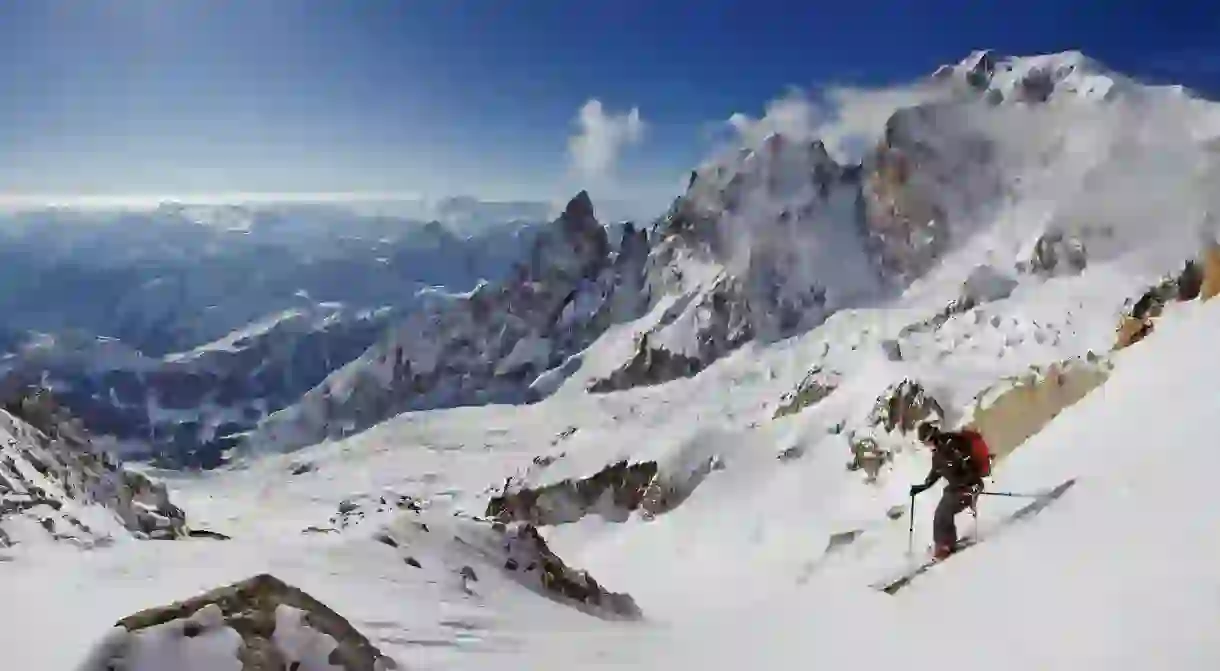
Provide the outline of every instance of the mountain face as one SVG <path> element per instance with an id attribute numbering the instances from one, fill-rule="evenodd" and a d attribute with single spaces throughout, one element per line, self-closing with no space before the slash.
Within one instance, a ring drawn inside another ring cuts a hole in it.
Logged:
<path id="1" fill-rule="evenodd" d="M 315 308 L 336 302 L 354 310 L 412 306 L 418 291 L 438 284 L 460 289 L 472 287 L 481 277 L 501 277 L 529 246 L 534 224 L 526 222 L 487 230 L 473 236 L 459 236 L 440 223 L 373 215 L 364 216 L 347 209 L 324 206 L 239 206 L 195 207 L 164 204 L 155 210 L 130 212 L 38 210 L 0 216 L 0 281 L 12 289 L 0 297 L 8 331 L 58 334 L 71 332 L 116 339 L 148 356 L 159 357 L 188 350 L 219 339 L 250 324 L 291 309 Z"/>
<path id="2" fill-rule="evenodd" d="M 336 307 L 308 311 L 296 309 L 187 352 L 156 359 L 123 349 L 121 343 L 88 341 L 75 344 L 58 339 L 32 344 L 18 351 L 9 378 L 45 385 L 95 433 L 117 443 L 128 457 L 150 458 L 169 467 L 211 468 L 221 463 L 224 451 L 237 444 L 237 434 L 249 429 L 269 413 L 293 403 L 337 367 L 359 356 L 391 322 L 394 312 L 389 309 L 356 313 Z"/>
<path id="3" fill-rule="evenodd" d="M 530 245 L 537 227 L 526 222 L 502 225 L 462 237 L 438 222 L 419 222 L 325 206 L 170 206 L 123 213 L 45 210 L 4 215 L 0 235 L 0 273 L 10 289 L 0 301 L 7 317 L 0 340 L 5 356 L 0 366 L 10 387 L 37 384 L 50 388 L 97 435 L 129 456 L 152 457 L 167 466 L 215 467 L 224 451 L 265 416 L 296 401 L 336 369 L 361 355 L 401 315 L 427 299 L 434 286 L 473 287 L 483 277 L 502 277 Z"/>
<path id="4" fill-rule="evenodd" d="M 1140 171 L 1141 142 L 1180 153 L 1182 170 L 1195 160 L 1199 132 L 1149 133 L 1196 104 L 1179 90 L 1143 87 L 1074 52 L 1020 59 L 979 52 L 912 85 L 912 102 L 892 112 L 858 163 L 836 160 L 820 137 L 792 130 L 742 138 L 742 145 L 693 170 L 687 189 L 652 227 L 605 226 L 582 191 L 551 224 L 485 226 L 488 216 L 537 216 L 538 204 L 448 199 L 433 209 L 445 220 L 423 223 L 320 206 L 275 208 L 163 206 L 157 211 L 97 220 L 67 212 L 18 217 L 5 233 L 12 262 L 5 267 L 32 289 L 8 293 L 5 368 L 16 380 L 46 384 L 95 430 L 128 452 L 172 466 L 214 467 L 228 450 L 290 449 L 357 432 L 404 411 L 493 403 L 529 403 L 568 388 L 597 395 L 691 377 L 747 344 L 767 345 L 810 330 L 838 312 L 892 301 L 959 267 L 943 263 L 957 254 L 975 258 L 971 272 L 996 286 L 1083 273 L 1093 261 L 1119 258 L 1134 244 L 1165 247 L 1158 264 L 1179 262 L 1186 250 L 1178 241 L 1149 234 L 1143 222 L 1156 216 L 1156 203 L 1199 199 L 1168 177 L 1151 198 L 1128 204 L 1089 196 Z M 618 324 L 631 334 L 630 342 L 589 358 L 590 347 Z M 79 311 L 42 310 L 87 286 L 93 299 Z M 975 303 L 945 295 L 944 320 Z M 120 248 L 118 225 L 139 231 Z M 97 255 L 80 254 L 84 243 L 100 245 Z M 460 239 L 452 225 L 479 230 Z"/>
<path id="5" fill-rule="evenodd" d="M 698 167 L 684 193 L 651 229 L 605 227 L 584 192 L 536 231 L 501 281 L 419 291 L 408 306 L 385 310 L 327 307 L 282 314 L 172 356 L 153 357 L 97 337 L 7 335 L 23 357 L 156 371 L 169 364 L 239 372 L 268 360 L 285 375 L 299 372 L 287 345 L 322 329 L 339 341 L 365 317 L 374 343 L 252 431 L 237 451 L 282 450 L 208 473 L 168 473 L 165 488 L 86 447 L 80 427 L 39 396 L 19 396 L 0 411 L 0 541 L 0 601 L 19 605 L 0 628 L 0 641 L 13 668 L 206 668 L 393 668 L 395 663 L 448 668 L 788 668 L 794 658 L 813 668 L 903 669 L 946 648 L 995 668 L 1216 668 L 1214 581 L 1220 508 L 1214 506 L 1216 381 L 1220 376 L 1220 232 L 1213 214 L 1220 205 L 1220 105 L 1125 80 L 1075 53 L 1013 60 L 981 52 L 916 84 L 917 98 L 880 123 L 859 162 L 842 159 L 829 131 L 743 134 L 743 146 Z M 911 498 L 908 487 L 926 476 L 932 454 L 911 435 L 927 420 L 979 430 L 996 456 L 985 492 L 957 532 L 981 540 L 892 595 L 879 590 L 931 542 L 939 490 Z M 985 592 L 986 616 L 958 618 L 953 628 L 911 612 L 975 613 Z M 1017 512 L 1064 481 L 1075 486 L 1032 514 Z M 158 418 L 194 416 L 188 394 L 174 416 L 157 401 Z M 186 515 L 215 531 L 191 532 Z"/>
<path id="6" fill-rule="evenodd" d="M 811 329 L 838 311 L 889 301 L 915 288 L 947 258 L 989 244 L 1001 258 L 998 268 L 981 259 L 972 272 L 996 286 L 1010 287 L 1019 278 L 1079 274 L 1093 258 L 1110 258 L 1133 240 L 1115 244 L 1125 223 L 1087 195 L 1089 184 L 1120 178 L 1108 166 L 1138 143 L 1110 130 L 1152 110 L 1189 104 L 1180 91 L 1142 87 L 1075 52 L 1019 59 L 979 51 L 958 64 L 944 67 L 914 86 L 918 101 L 894 111 L 858 164 L 838 163 L 819 138 L 776 132 L 713 159 L 693 172 L 687 188 L 648 234 L 629 228 L 620 245 L 609 244 L 584 192 L 536 241 L 512 279 L 462 295 L 438 296 L 365 353 L 291 407 L 268 418 L 245 444 L 287 449 L 361 430 L 402 411 L 486 403 L 517 403 L 535 400 L 559 389 L 579 368 L 588 393 L 605 393 L 692 376 L 747 343 L 771 343 Z M 612 366 L 587 367 L 582 351 L 614 324 L 632 321 L 635 341 Z M 1058 199 L 1063 206 L 1054 216 L 1028 212 L 1041 198 Z M 1005 220 L 1043 220 L 1038 228 L 1008 226 Z M 1187 249 L 1176 242 L 1170 259 L 1178 260 Z"/>
<path id="7" fill-rule="evenodd" d="M 272 444 L 284 450 L 360 431 L 394 414 L 413 409 L 489 403 L 519 403 L 535 399 L 549 383 L 544 377 L 587 346 L 613 322 L 636 315 L 642 306 L 640 297 L 641 275 L 649 254 L 646 233 L 624 226 L 619 244 L 611 246 L 606 229 L 596 220 L 589 195 L 581 191 L 554 222 L 540 232 L 523 261 L 516 265 L 508 279 L 498 285 L 482 284 L 467 294 L 438 294 L 357 359 L 335 372 L 294 406 L 269 416 L 247 440 L 247 444 Z"/>

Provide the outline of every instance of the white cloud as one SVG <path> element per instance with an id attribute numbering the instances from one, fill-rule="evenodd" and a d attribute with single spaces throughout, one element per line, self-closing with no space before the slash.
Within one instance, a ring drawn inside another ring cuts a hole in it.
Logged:
<path id="1" fill-rule="evenodd" d="M 737 133 L 734 142 L 739 146 L 755 147 L 769 134 L 778 133 L 796 139 L 821 139 L 831 154 L 841 161 L 852 162 L 858 160 L 862 144 L 868 144 L 881 136 L 886 121 L 897 109 L 934 100 L 938 93 L 936 89 L 916 85 L 874 89 L 847 87 L 828 87 L 816 99 L 801 91 L 793 91 L 767 104 L 764 115 L 758 119 L 736 112 L 726 122 Z"/>
<path id="2" fill-rule="evenodd" d="M 624 148 L 640 142 L 643 137 L 645 126 L 638 109 L 633 107 L 630 111 L 620 114 L 609 113 L 605 111 L 601 102 L 596 99 L 590 99 L 580 108 L 576 121 L 580 131 L 569 138 L 568 145 L 573 167 L 585 177 L 597 179 L 609 176 Z"/>

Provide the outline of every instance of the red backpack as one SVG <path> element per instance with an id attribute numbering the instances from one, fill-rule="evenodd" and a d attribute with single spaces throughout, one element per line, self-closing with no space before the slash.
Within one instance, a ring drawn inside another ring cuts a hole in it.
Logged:
<path id="1" fill-rule="evenodd" d="M 980 477 L 989 477 L 991 473 L 992 462 L 993 457 L 982 435 L 974 430 L 968 429 L 961 429 L 960 434 L 968 440 L 970 447 L 970 451 L 971 461 L 979 473 Z"/>

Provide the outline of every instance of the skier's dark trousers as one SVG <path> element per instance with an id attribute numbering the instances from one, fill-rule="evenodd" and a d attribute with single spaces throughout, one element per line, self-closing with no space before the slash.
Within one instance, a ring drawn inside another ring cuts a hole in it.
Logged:
<path id="1" fill-rule="evenodd" d="M 909 494 L 913 497 L 927 490 L 942 478 L 947 480 L 941 498 L 936 508 L 933 523 L 934 555 L 938 558 L 943 558 L 953 552 L 957 543 L 955 516 L 971 506 L 984 484 L 972 460 L 969 438 L 955 432 L 940 431 L 929 423 L 919 425 L 918 434 L 920 441 L 932 448 L 932 466 L 924 482 L 911 487 Z"/>

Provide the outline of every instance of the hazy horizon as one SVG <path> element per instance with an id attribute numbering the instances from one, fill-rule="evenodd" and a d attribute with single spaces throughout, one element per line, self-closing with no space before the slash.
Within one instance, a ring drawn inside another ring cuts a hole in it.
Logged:
<path id="1" fill-rule="evenodd" d="M 340 200 L 421 193 L 432 199 L 468 193 L 486 201 L 559 201 L 584 188 L 597 200 L 645 203 L 656 209 L 678 194 L 688 172 L 741 130 L 734 119 L 758 117 L 793 88 L 830 98 L 822 113 L 836 115 L 836 90 L 882 89 L 911 81 L 983 47 L 1018 56 L 1078 49 L 1129 75 L 1155 77 L 1206 91 L 1220 90 L 1220 15 L 1197 3 L 1098 7 L 1062 0 L 1031 0 L 1004 11 L 1002 21 L 984 4 L 945 0 L 913 6 L 873 3 L 800 5 L 772 0 L 719 0 L 687 6 L 628 0 L 605 4 L 538 0 L 525 12 L 491 0 L 454 4 L 367 0 L 357 3 L 308 3 L 297 0 L 221 3 L 204 0 L 7 0 L 0 13 L 0 193 L 10 202 L 146 203 L 158 199 L 274 198 L 340 194 Z M 877 29 L 890 25 L 904 26 L 878 41 Z"/>

